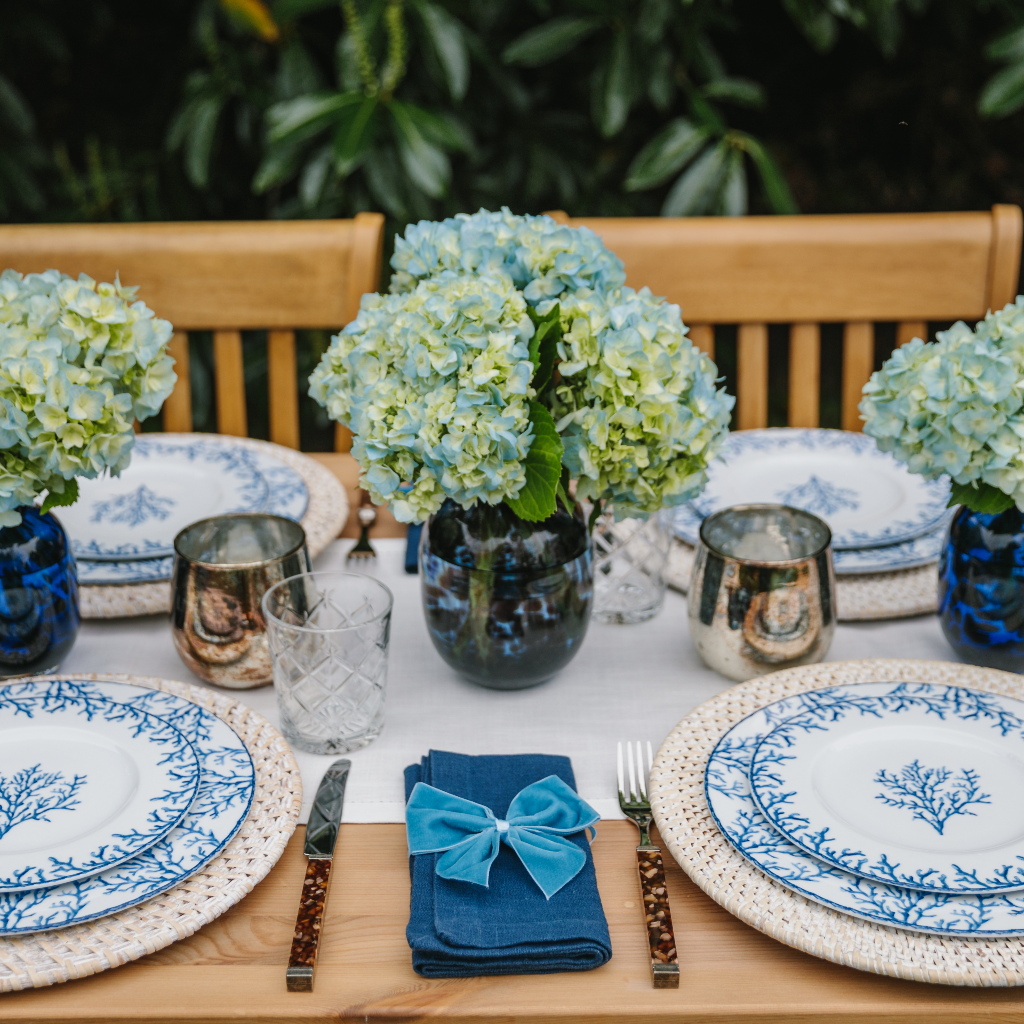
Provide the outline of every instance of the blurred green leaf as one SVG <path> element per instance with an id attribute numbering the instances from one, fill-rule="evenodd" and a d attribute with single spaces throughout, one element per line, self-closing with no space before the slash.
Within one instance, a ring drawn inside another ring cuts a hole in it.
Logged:
<path id="1" fill-rule="evenodd" d="M 673 74 L 674 69 L 672 53 L 668 47 L 660 47 L 653 52 L 649 64 L 649 73 L 647 89 L 648 97 L 655 108 L 660 112 L 665 112 L 670 108 L 676 89 Z"/>
<path id="2" fill-rule="evenodd" d="M 722 189 L 720 204 L 720 213 L 725 216 L 741 216 L 747 214 L 748 202 L 748 195 L 746 174 L 743 158 L 743 153 L 740 149 L 733 147 L 729 154 L 724 185 Z"/>
<path id="3" fill-rule="evenodd" d="M 469 152 L 474 146 L 473 137 L 463 123 L 451 115 L 444 112 L 431 111 L 411 104 L 404 104 L 405 110 L 427 140 L 445 149 L 460 152 Z"/>
<path id="4" fill-rule="evenodd" d="M 209 183 L 210 167 L 218 120 L 225 104 L 226 96 L 214 95 L 195 101 L 189 130 L 183 143 L 186 176 L 195 187 L 202 189 Z"/>
<path id="5" fill-rule="evenodd" d="M 986 47 L 985 53 L 990 59 L 1001 60 L 1015 60 L 1019 58 L 1024 58 L 1024 24 L 999 37 Z"/>
<path id="6" fill-rule="evenodd" d="M 985 85 L 978 101 L 978 109 L 982 116 L 991 118 L 1007 116 L 1024 106 L 1024 61 L 1009 65 L 991 77 Z"/>
<path id="7" fill-rule="evenodd" d="M 703 91 L 704 95 L 710 99 L 731 101 L 741 105 L 753 108 L 763 107 L 766 101 L 766 95 L 762 86 L 750 79 L 731 77 L 725 77 L 711 82 L 704 86 Z"/>
<path id="8" fill-rule="evenodd" d="M 296 135 L 308 138 L 336 119 L 341 110 L 364 101 L 364 94 L 357 92 L 335 93 L 307 95 L 274 104 L 267 109 L 265 117 L 267 128 L 267 139 L 270 144 L 282 142 Z"/>
<path id="9" fill-rule="evenodd" d="M 609 138 L 617 134 L 625 124 L 630 108 L 630 52 L 629 37 L 625 31 L 619 30 L 614 35 L 611 53 L 604 74 L 597 78 L 599 93 L 597 107 L 598 115 L 598 127 L 603 137 Z"/>
<path id="10" fill-rule="evenodd" d="M 320 91 L 324 84 L 318 68 L 307 50 L 298 39 L 294 38 L 282 51 L 274 83 L 275 98 L 282 101 L 291 99 Z"/>
<path id="11" fill-rule="evenodd" d="M 304 166 L 300 175 L 298 189 L 298 196 L 303 206 L 307 209 L 313 209 L 320 202 L 334 158 L 333 146 L 323 146 Z"/>
<path id="12" fill-rule="evenodd" d="M 443 71 L 452 99 L 462 100 L 467 92 L 470 74 L 469 55 L 460 22 L 438 4 L 420 1 L 416 6 Z"/>
<path id="13" fill-rule="evenodd" d="M 640 191 L 659 186 L 683 168 L 706 144 L 709 134 L 685 118 L 676 118 L 638 153 L 630 165 L 624 185 L 627 192 Z"/>
<path id="14" fill-rule="evenodd" d="M 986 514 L 1000 514 L 1014 505 L 1014 498 L 990 484 L 981 482 L 970 484 L 959 484 L 951 481 L 951 494 L 947 507 L 952 508 L 958 505 L 965 505 L 974 511 Z"/>
<path id="15" fill-rule="evenodd" d="M 25 135 L 31 134 L 35 127 L 35 120 L 31 111 L 20 94 L 5 76 L 0 75 L 0 110 L 7 121 L 19 132 Z"/>
<path id="16" fill-rule="evenodd" d="M 44 515 L 51 509 L 55 507 L 65 507 L 73 504 L 79 499 L 78 479 L 73 478 L 63 482 L 63 489 L 59 492 L 52 490 L 48 491 L 40 510 L 40 514 Z"/>
<path id="17" fill-rule="evenodd" d="M 695 216 L 705 213 L 713 203 L 722 187 L 729 147 L 723 142 L 712 147 L 702 154 L 676 182 L 666 198 L 662 211 L 662 216 Z"/>
<path id="18" fill-rule="evenodd" d="M 573 49 L 577 44 L 600 27 L 603 21 L 595 17 L 583 17 L 563 16 L 551 20 L 524 33 L 505 48 L 502 58 L 506 64 L 516 64 L 528 67 L 538 67 L 549 63 Z"/>
<path id="19" fill-rule="evenodd" d="M 839 26 L 836 18 L 817 0 L 782 0 L 782 5 L 810 43 L 820 52 L 826 52 L 833 47 L 838 37 Z"/>
<path id="20" fill-rule="evenodd" d="M 739 142 L 752 159 L 757 169 L 768 200 L 776 214 L 798 214 L 799 209 L 790 191 L 784 176 L 772 157 L 756 139 L 744 133 L 734 133 Z"/>
<path id="21" fill-rule="evenodd" d="M 369 152 L 364 163 L 367 184 L 374 201 L 389 215 L 403 222 L 409 218 L 407 204 L 401 190 L 396 153 L 389 149 L 374 149 Z"/>
<path id="22" fill-rule="evenodd" d="M 447 155 L 440 149 L 426 140 L 404 104 L 393 100 L 388 106 L 395 140 L 402 164 L 413 183 L 431 198 L 440 198 L 446 190 L 451 177 L 451 168 Z"/>
<path id="23" fill-rule="evenodd" d="M 251 186 L 253 192 L 258 195 L 262 194 L 294 177 L 302 164 L 303 146 L 301 142 L 288 142 L 268 148 L 254 176 Z"/>
<path id="24" fill-rule="evenodd" d="M 670 0 L 643 0 L 638 13 L 636 21 L 637 34 L 642 41 L 649 45 L 660 42 L 664 37 L 666 26 L 672 14 L 672 5 Z"/>
<path id="25" fill-rule="evenodd" d="M 305 15 L 337 5 L 337 0 L 272 0 L 269 6 L 274 19 L 279 23 L 294 21 Z"/>
<path id="26" fill-rule="evenodd" d="M 351 173 L 359 164 L 368 152 L 373 140 L 377 124 L 376 114 L 378 107 L 378 100 L 374 97 L 365 97 L 359 105 L 350 105 L 343 110 L 337 122 L 333 143 L 336 170 L 343 178 Z"/>

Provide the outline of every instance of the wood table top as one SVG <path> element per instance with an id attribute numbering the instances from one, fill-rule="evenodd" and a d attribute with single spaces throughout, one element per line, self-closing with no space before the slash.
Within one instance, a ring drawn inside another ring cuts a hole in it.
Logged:
<path id="1" fill-rule="evenodd" d="M 245 1021 L 249 1024 L 302 1024 L 351 1018 L 395 1022 L 427 1017 L 464 1024 L 505 1024 L 516 1019 L 536 1024 L 576 1021 L 712 1024 L 867 1024 L 971 1024 L 1024 1021 L 1024 989 L 971 989 L 894 980 L 835 965 L 787 947 L 742 924 L 706 896 L 668 859 L 668 883 L 680 957 L 681 983 L 678 990 L 654 990 L 650 983 L 647 942 L 639 905 L 635 860 L 636 831 L 628 821 L 600 822 L 594 850 L 598 882 L 612 937 L 613 959 L 596 971 L 568 974 L 428 980 L 414 974 L 404 933 L 408 917 L 409 873 L 402 825 L 342 825 L 313 993 L 286 992 L 285 967 L 305 863 L 300 827 L 279 863 L 253 893 L 196 934 L 146 958 L 80 981 L 0 997 L 0 1022 L 82 1022 L 86 1024 L 167 1024 Z"/>

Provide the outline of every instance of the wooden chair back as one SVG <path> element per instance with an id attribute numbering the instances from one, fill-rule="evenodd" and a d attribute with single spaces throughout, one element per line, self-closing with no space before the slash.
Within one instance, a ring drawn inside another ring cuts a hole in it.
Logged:
<path id="1" fill-rule="evenodd" d="M 217 430 L 224 434 L 247 436 L 247 427 L 241 330 L 267 329 L 269 440 L 291 448 L 299 448 L 298 383 L 296 379 L 295 329 L 341 327 L 357 315 L 360 296 L 379 287 L 384 221 L 382 214 L 363 213 L 350 220 L 0 226 L 0 265 L 26 273 L 55 268 L 76 277 L 81 271 L 100 281 L 112 281 L 117 272 L 126 284 L 137 285 L 146 304 L 176 327 L 170 350 L 177 363 L 178 383 L 162 410 L 165 431 L 190 431 L 193 427 L 189 371 L 188 331 L 213 331 Z M 341 427 L 336 433 L 336 450 L 347 450 L 349 433 Z"/>
<path id="2" fill-rule="evenodd" d="M 674 218 L 570 218 L 558 211 L 551 215 L 564 223 L 589 226 L 624 260 L 629 285 L 648 288 L 680 306 L 694 343 L 714 357 L 714 325 L 738 324 L 736 425 L 740 429 L 768 426 L 768 324 L 789 324 L 788 422 L 792 426 L 818 426 L 820 391 L 820 325 L 824 322 L 843 322 L 841 423 L 844 429 L 861 430 L 857 406 L 874 364 L 875 323 L 896 321 L 898 345 L 926 335 L 928 322 L 963 319 L 970 323 L 1016 298 L 1021 255 L 1022 215 L 1018 206 L 995 205 L 990 212 L 916 214 Z"/>

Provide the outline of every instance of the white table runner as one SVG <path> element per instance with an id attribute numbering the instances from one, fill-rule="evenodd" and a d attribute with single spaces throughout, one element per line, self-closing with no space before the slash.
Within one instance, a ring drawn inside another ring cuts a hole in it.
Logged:
<path id="1" fill-rule="evenodd" d="M 373 541 L 379 557 L 376 574 L 395 594 L 384 734 L 367 748 L 350 755 L 353 765 L 343 814 L 346 822 L 402 822 L 404 797 L 402 769 L 432 748 L 475 754 L 550 753 L 571 757 L 580 794 L 606 818 L 620 817 L 615 790 L 614 756 L 616 740 L 650 740 L 656 749 L 675 724 L 695 706 L 732 684 L 704 666 L 689 642 L 685 598 L 669 589 L 662 613 L 645 623 L 623 627 L 592 623 L 578 657 L 552 681 L 529 690 L 510 692 L 484 690 L 460 679 L 435 652 L 428 636 L 420 606 L 419 577 L 404 573 L 404 539 Z M 199 682 L 177 657 L 165 616 L 84 622 L 78 640 L 62 668 L 69 672 L 120 672 Z M 955 661 L 934 616 L 888 622 L 839 625 L 827 661 L 883 656 Z M 303 823 L 322 773 L 335 758 L 296 752 L 304 783 Z M 233 694 L 278 725 L 279 721 L 272 686 Z M 344 556 L 352 541 L 334 542 L 315 562 L 316 569 L 345 569 Z"/>

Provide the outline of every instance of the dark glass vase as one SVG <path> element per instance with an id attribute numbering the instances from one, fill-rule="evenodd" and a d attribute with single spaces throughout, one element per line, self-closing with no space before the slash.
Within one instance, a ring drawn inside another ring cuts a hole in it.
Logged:
<path id="1" fill-rule="evenodd" d="M 576 655 L 588 628 L 592 601 L 593 581 L 589 537 L 581 514 L 560 510 L 543 522 L 534 523 L 520 519 L 506 506 L 477 505 L 467 510 L 449 499 L 424 527 L 420 548 L 420 574 L 424 609 L 431 641 L 447 663 L 473 682 L 489 688 L 510 690 L 532 686 L 550 679 Z"/>
<path id="2" fill-rule="evenodd" d="M 0 679 L 54 671 L 74 645 L 80 622 L 76 565 L 63 527 L 52 512 L 42 516 L 36 507 L 21 507 L 22 522 L 19 526 L 0 528 Z"/>
<path id="3" fill-rule="evenodd" d="M 952 519 L 939 563 L 939 617 L 944 634 L 961 659 L 974 664 L 1017 672 L 1024 672 L 1024 515 L 1015 506 L 1000 514 L 977 513 L 962 505 Z"/>

